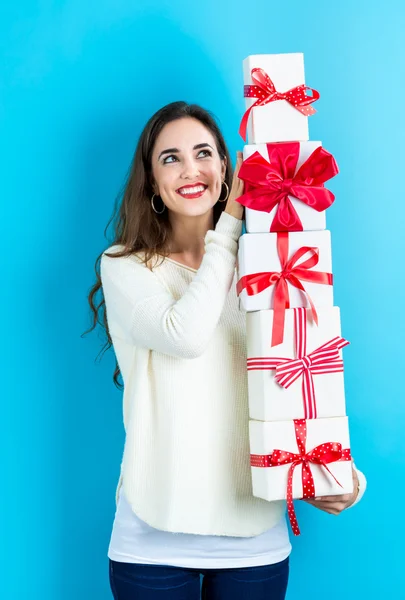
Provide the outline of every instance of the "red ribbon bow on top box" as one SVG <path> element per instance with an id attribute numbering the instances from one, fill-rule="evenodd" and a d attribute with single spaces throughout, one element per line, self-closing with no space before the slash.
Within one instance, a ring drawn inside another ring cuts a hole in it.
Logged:
<path id="1" fill-rule="evenodd" d="M 341 488 L 342 486 L 327 466 L 327 464 L 339 461 L 348 461 L 352 459 L 351 455 L 350 448 L 342 449 L 342 445 L 337 442 L 330 442 L 321 444 L 309 451 L 306 450 L 306 439 L 307 435 L 306 422 L 304 419 L 297 419 L 293 421 L 294 423 L 296 440 L 299 453 L 294 453 L 276 449 L 269 455 L 258 455 L 250 454 L 251 466 L 263 468 L 275 467 L 288 464 L 291 464 L 288 472 L 287 489 L 287 507 L 290 522 L 294 535 L 300 535 L 300 532 L 293 502 L 293 476 L 296 465 L 302 464 L 302 483 L 303 493 L 302 498 L 311 498 L 315 497 L 315 489 L 313 476 L 311 470 L 310 463 L 321 465 L 333 478 Z"/>
<path id="2" fill-rule="evenodd" d="M 319 261 L 319 250 L 315 247 L 302 247 L 297 250 L 292 257 L 288 259 L 289 251 L 289 234 L 285 232 L 277 233 L 277 249 L 281 268 L 281 272 L 262 272 L 242 276 L 235 285 L 238 296 L 245 288 L 248 296 L 260 293 L 270 286 L 275 285 L 274 300 L 274 314 L 271 347 L 282 343 L 284 335 L 285 310 L 289 308 L 289 294 L 287 281 L 305 294 L 310 305 L 314 322 L 318 324 L 317 313 L 313 302 L 300 280 L 321 284 L 332 285 L 333 281 L 332 273 L 311 270 Z M 297 264 L 300 259 L 307 254 L 311 255 L 303 263 Z"/>
<path id="3" fill-rule="evenodd" d="M 305 85 L 299 85 L 285 92 L 278 92 L 275 87 L 273 82 L 267 73 L 262 68 L 253 68 L 250 74 L 254 85 L 244 85 L 244 97 L 252 97 L 258 99 L 244 114 L 241 121 L 239 132 L 244 141 L 246 141 L 246 134 L 248 119 L 253 108 L 264 105 L 277 100 L 285 100 L 290 103 L 293 107 L 306 116 L 314 114 L 317 111 L 309 105 L 319 99 L 320 95 L 316 90 Z M 306 95 L 309 91 L 312 95 Z"/>
<path id="4" fill-rule="evenodd" d="M 318 147 L 309 157 L 296 172 L 297 165 L 300 153 L 300 142 L 294 142 L 289 143 L 272 143 L 266 144 L 270 163 L 257 151 L 243 162 L 237 177 L 245 181 L 245 193 L 236 200 L 247 208 L 269 213 L 277 205 L 277 210 L 270 228 L 270 232 L 289 231 L 303 231 L 302 223 L 289 197 L 291 195 L 319 212 L 326 210 L 333 202 L 335 198 L 334 194 L 324 187 L 324 183 L 335 176 L 339 171 L 334 157 L 322 147 Z"/>
<path id="5" fill-rule="evenodd" d="M 338 335 L 307 354 L 307 338 L 306 309 L 297 307 L 294 311 L 294 329 L 296 358 L 274 357 L 247 358 L 247 370 L 276 370 L 275 378 L 279 385 L 287 389 L 300 377 L 302 377 L 302 391 L 304 407 L 304 419 L 312 419 L 317 418 L 316 398 L 313 379 L 313 375 L 343 372 L 344 366 L 339 351 L 350 343 Z"/>

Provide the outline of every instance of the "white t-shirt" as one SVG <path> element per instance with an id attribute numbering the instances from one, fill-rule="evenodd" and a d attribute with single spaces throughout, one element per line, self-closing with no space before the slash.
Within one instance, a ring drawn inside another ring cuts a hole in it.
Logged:
<path id="1" fill-rule="evenodd" d="M 258 566 L 277 563 L 290 556 L 291 548 L 286 520 L 284 516 L 274 527 L 255 537 L 236 537 L 201 535 L 165 532 L 151 527 L 135 515 L 127 501 L 121 486 L 107 557 L 118 562 L 153 564 L 160 564 L 192 568 L 229 568 Z"/>

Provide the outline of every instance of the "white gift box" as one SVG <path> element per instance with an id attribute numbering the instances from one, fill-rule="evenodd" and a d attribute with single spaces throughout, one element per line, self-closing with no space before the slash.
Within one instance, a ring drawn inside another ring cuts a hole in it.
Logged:
<path id="1" fill-rule="evenodd" d="M 250 420 L 249 424 L 250 450 L 252 455 L 266 456 L 272 454 L 275 449 L 299 454 L 296 438 L 294 421 L 263 422 Z M 351 460 L 328 463 L 327 467 L 342 487 L 338 484 L 322 465 L 309 463 L 313 477 L 316 496 L 338 495 L 349 494 L 353 492 L 353 485 Z M 322 444 L 333 442 L 339 442 L 344 450 L 350 448 L 349 427 L 347 416 L 324 419 L 314 419 L 306 421 L 307 435 L 305 447 L 307 452 Z M 269 501 L 286 499 L 288 475 L 291 463 L 279 466 L 269 467 L 251 467 L 253 495 Z M 295 468 L 293 476 L 292 494 L 293 498 L 303 499 L 302 466 L 301 462 Z"/>
<path id="2" fill-rule="evenodd" d="M 297 359 L 295 320 L 294 309 L 287 309 L 285 313 L 284 343 L 271 347 L 271 336 L 274 314 L 272 310 L 252 312 L 246 314 L 247 338 L 249 414 L 251 419 L 262 421 L 285 421 L 295 419 L 309 418 L 307 402 L 303 394 L 303 374 L 286 389 L 276 382 L 275 369 L 269 369 L 265 359 L 277 357 Z M 315 418 L 338 417 L 346 415 L 344 382 L 344 372 L 332 372 L 330 373 L 314 373 L 312 376 L 316 409 Z M 306 356 L 332 339 L 341 336 L 340 311 L 338 307 L 317 309 L 318 327 L 311 319 L 305 318 L 306 347 L 305 352 Z M 343 351 L 338 351 L 341 359 Z"/>
<path id="3" fill-rule="evenodd" d="M 246 233 L 239 238 L 238 261 L 238 280 L 246 275 L 267 272 L 281 272 L 281 267 L 277 249 L 277 233 L 262 233 L 254 234 Z M 315 247 L 319 249 L 319 263 L 308 271 L 314 271 L 332 273 L 331 239 L 329 230 L 315 231 L 292 232 L 288 233 L 289 247 L 288 259 L 292 257 L 303 246 Z M 271 285 L 259 293 L 249 296 L 244 288 L 240 293 L 240 308 L 247 312 L 270 309 L 274 309 L 274 293 L 275 285 Z M 316 308 L 333 307 L 333 285 L 302 281 L 303 286 L 312 299 Z M 306 297 L 299 289 L 287 282 L 290 302 L 290 308 L 310 306 Z M 299 266 L 310 255 L 304 255 L 295 266 Z"/>
<path id="4" fill-rule="evenodd" d="M 324 230 L 326 227 L 326 218 L 325 211 L 319 212 L 289 194 L 289 198 L 301 221 L 303 230 Z M 245 208 L 246 231 L 250 233 L 269 232 L 272 223 L 278 208 L 278 204 L 269 212 L 259 211 L 249 208 Z M 309 141 L 300 143 L 300 152 L 297 164 L 296 173 L 304 162 L 309 158 L 316 148 L 322 146 L 321 141 Z M 243 152 L 243 160 L 245 160 L 257 151 L 270 163 L 269 156 L 266 144 L 245 145 Z"/>
<path id="5" fill-rule="evenodd" d="M 247 138 L 249 144 L 283 141 L 304 141 L 309 139 L 308 118 L 286 100 L 277 100 L 266 104 L 253 108 L 249 117 L 247 131 Z M 251 75 L 252 68 L 262 68 L 273 82 L 277 91 L 281 93 L 286 92 L 297 86 L 305 84 L 304 58 L 302 53 L 290 53 L 286 54 L 265 54 L 248 56 L 243 62 L 244 85 L 254 85 Z M 245 97 L 245 106 L 248 110 L 258 99 Z"/>

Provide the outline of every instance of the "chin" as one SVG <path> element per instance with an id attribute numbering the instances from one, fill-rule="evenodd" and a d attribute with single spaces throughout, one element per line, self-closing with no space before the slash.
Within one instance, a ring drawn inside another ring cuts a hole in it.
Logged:
<path id="1" fill-rule="evenodd" d="M 207 214 L 208 213 L 212 212 L 213 208 L 213 205 L 209 204 L 210 205 L 203 205 L 192 207 L 187 207 L 187 209 L 185 213 L 190 215 L 191 216 L 202 216 Z"/>
<path id="2" fill-rule="evenodd" d="M 173 211 L 184 216 L 194 216 L 194 217 L 206 215 L 207 213 L 212 211 L 214 206 L 211 202 L 203 202 L 199 203 L 195 201 L 187 201 L 187 204 L 180 207 L 179 206 Z"/>

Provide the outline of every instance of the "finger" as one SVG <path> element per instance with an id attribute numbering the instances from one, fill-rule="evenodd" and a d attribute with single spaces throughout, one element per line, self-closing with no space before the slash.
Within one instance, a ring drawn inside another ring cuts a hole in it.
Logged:
<path id="1" fill-rule="evenodd" d="M 240 167 L 243 161 L 243 156 L 241 152 L 237 152 L 237 156 L 235 170 L 234 175 L 238 172 L 239 172 Z"/>
<path id="2" fill-rule="evenodd" d="M 328 496 L 318 497 L 314 498 L 314 500 L 324 502 L 331 502 L 329 503 L 338 502 L 347 502 L 350 500 L 351 496 L 350 494 L 344 494 L 342 495 Z"/>
<path id="3" fill-rule="evenodd" d="M 346 503 L 344 502 L 327 503 L 325 502 L 319 502 L 315 504 L 315 506 L 324 508 L 332 510 L 343 511 L 346 507 Z"/>
<path id="4" fill-rule="evenodd" d="M 325 501 L 313 499 L 307 499 L 303 500 L 314 506 L 323 506 L 331 508 L 334 507 L 338 508 L 345 507 L 347 506 L 348 502 L 349 501 L 342 500 L 343 496 L 339 497 L 338 498 L 338 499 L 333 502 L 329 501 Z"/>
<path id="5" fill-rule="evenodd" d="M 340 514 L 346 507 L 346 505 L 342 503 L 342 504 L 338 503 L 334 504 L 318 502 L 307 502 L 312 505 L 316 508 L 325 512 L 332 514 Z"/>
<path id="6" fill-rule="evenodd" d="M 338 516 L 342 511 L 334 509 L 328 508 L 324 508 L 323 511 L 329 514 L 336 516 Z"/>
<path id="7" fill-rule="evenodd" d="M 236 196 L 242 195 L 242 194 L 244 190 L 244 181 L 239 179 L 236 179 L 238 180 L 234 182 L 232 186 L 232 188 L 235 192 Z"/>
<path id="8" fill-rule="evenodd" d="M 326 507 L 319 507 L 319 509 L 328 514 L 331 514 L 336 516 L 340 514 L 341 511 L 334 508 Z"/>
<path id="9" fill-rule="evenodd" d="M 243 194 L 244 188 L 244 182 L 240 180 L 237 180 L 232 183 L 230 195 L 235 196 L 233 197 L 238 197 Z"/>
<path id="10" fill-rule="evenodd" d="M 306 501 L 310 504 L 316 508 L 324 512 L 326 512 L 330 514 L 337 514 L 342 511 L 338 510 L 335 506 L 332 506 L 328 504 L 319 503 L 315 503 L 310 501 Z"/>
<path id="11" fill-rule="evenodd" d="M 316 507 L 332 507 L 332 505 L 333 504 L 324 502 L 318 501 L 317 501 L 314 499 L 305 499 L 304 501 Z"/>
<path id="12" fill-rule="evenodd" d="M 236 185 L 242 185 L 244 182 L 244 180 L 239 178 L 239 169 L 238 167 L 235 171 L 234 175 L 234 179 L 233 184 Z"/>

